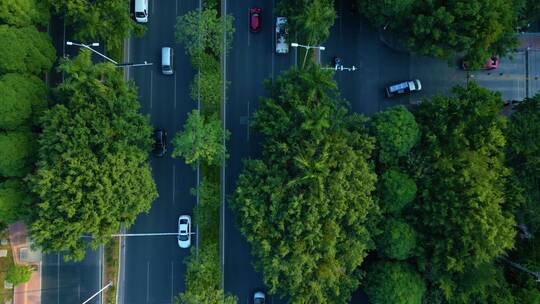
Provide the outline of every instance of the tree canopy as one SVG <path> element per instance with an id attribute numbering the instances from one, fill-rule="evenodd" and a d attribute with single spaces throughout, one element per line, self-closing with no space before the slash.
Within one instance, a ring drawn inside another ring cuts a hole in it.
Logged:
<path id="1" fill-rule="evenodd" d="M 374 304 L 394 304 L 398 303 L 417 304 L 421 304 L 423 296 L 426 290 L 425 284 L 421 276 L 412 266 L 405 262 L 400 262 L 380 261 L 371 266 L 368 270 L 364 284 L 366 293 L 369 297 L 370 302 Z"/>
<path id="2" fill-rule="evenodd" d="M 36 136 L 28 130 L 23 130 L 19 131 L 12 131 L 0 133 L 0 156 L 0 176 L 9 177 L 24 177 L 31 171 L 35 159 L 36 145 Z"/>
<path id="3" fill-rule="evenodd" d="M 533 234 L 540 232 L 540 123 L 540 93 L 534 97 L 525 101 L 517 106 L 515 111 L 510 118 L 509 124 L 506 134 L 508 143 L 506 154 L 509 166 L 513 169 L 513 173 L 516 177 L 516 181 L 521 187 L 525 200 L 524 204 L 520 206 L 517 216 L 519 223 L 527 225 Z"/>
<path id="4" fill-rule="evenodd" d="M 184 130 L 175 135 L 172 141 L 174 148 L 172 155 L 174 157 L 183 157 L 186 164 L 194 164 L 199 160 L 211 165 L 219 165 L 226 156 L 226 152 L 225 147 L 222 142 L 224 136 L 226 140 L 229 135 L 228 131 L 223 129 L 221 121 L 215 116 L 206 119 L 200 114 L 199 110 L 193 110 L 189 115 L 184 126 Z"/>
<path id="5" fill-rule="evenodd" d="M 148 211 L 153 200 L 158 196 L 148 161 L 152 130 L 148 117 L 139 114 L 139 104 L 132 84 L 126 84 L 117 69 L 111 64 L 92 64 L 89 52 L 83 50 L 75 59 L 63 62 L 60 69 L 67 74 L 64 82 L 57 87 L 56 94 L 59 103 L 45 112 L 41 120 L 43 131 L 39 138 L 39 158 L 36 171 L 29 181 L 31 190 L 40 200 L 33 212 L 31 227 L 32 237 L 44 252 L 68 250 L 68 258 L 82 259 L 86 246 L 94 247 L 106 241 L 108 237 L 119 229 L 121 224 L 130 226 L 139 213 Z M 93 238 L 88 243 L 82 239 L 83 234 Z"/>
<path id="6" fill-rule="evenodd" d="M 367 16 L 378 26 L 384 24 L 389 26 L 389 30 L 395 31 L 410 49 L 421 54 L 447 59 L 459 54 L 465 54 L 467 61 L 471 63 L 471 68 L 479 67 L 485 63 L 489 56 L 498 55 L 503 55 L 517 43 L 514 35 L 515 29 L 518 24 L 518 15 L 522 7 L 520 1 L 506 0 L 462 0 L 440 1 L 420 0 L 416 1 L 402 0 L 389 1 L 367 0 L 361 0 L 361 7 L 366 8 Z"/>
<path id="7" fill-rule="evenodd" d="M 382 211 L 387 213 L 396 214 L 400 212 L 407 204 L 414 200 L 417 190 L 414 180 L 406 174 L 402 173 L 396 169 L 392 168 L 382 173 L 380 180 L 380 186 L 379 193 L 380 199 L 379 203 Z"/>
<path id="8" fill-rule="evenodd" d="M 17 265 L 15 264 L 10 267 L 7 271 L 6 276 L 6 280 L 16 286 L 17 285 L 28 282 L 31 278 L 32 270 L 31 266 L 25 265 Z"/>
<path id="9" fill-rule="evenodd" d="M 20 28 L 13 27 L 6 25 L 0 25 L 0 41 L 9 42 L 0 44 L 0 69 L 0 73 L 8 73 L 12 72 L 37 74 L 41 72 L 49 70 L 56 58 L 56 53 L 48 34 L 40 32 L 33 26 L 29 26 Z"/>
<path id="10" fill-rule="evenodd" d="M 416 242 L 417 234 L 413 227 L 401 220 L 397 220 L 392 218 L 387 218 L 384 222 L 382 230 L 382 235 L 377 238 L 377 246 L 380 251 L 385 257 L 398 260 L 403 260 L 409 258 L 412 254 L 416 246 Z"/>
<path id="11" fill-rule="evenodd" d="M 499 94 L 490 92 L 471 81 L 467 88 L 455 87 L 452 91 L 454 95 L 449 97 L 437 96 L 423 102 L 416 108 L 416 117 L 422 132 L 418 153 L 418 159 L 414 166 L 417 175 L 418 195 L 411 218 L 421 236 L 419 243 L 423 245 L 423 257 L 420 261 L 421 269 L 428 272 L 433 280 L 439 283 L 450 280 L 450 276 L 492 261 L 496 257 L 513 246 L 515 231 L 515 222 L 504 193 L 508 170 L 503 164 L 503 150 L 505 142 L 503 135 L 505 120 L 500 114 L 502 102 Z"/>
<path id="12" fill-rule="evenodd" d="M 323 42 L 330 36 L 330 28 L 332 27 L 337 16 L 334 7 L 334 0 L 289 0 L 287 1 L 280 1 L 278 4 L 278 10 L 282 16 L 290 16 L 290 23 L 293 30 L 299 35 L 299 39 L 309 45 L 315 45 Z"/>
<path id="13" fill-rule="evenodd" d="M 54 12 L 63 14 L 67 24 L 71 26 L 74 31 L 73 36 L 75 39 L 85 41 L 96 41 L 103 42 L 109 51 L 120 48 L 122 46 L 124 38 L 129 36 L 130 31 L 134 31 L 137 35 L 144 32 L 144 26 L 137 24 L 130 15 L 130 2 L 123 0 L 109 0 L 105 1 L 85 0 L 48 0 Z"/>
<path id="14" fill-rule="evenodd" d="M 342 303 L 348 299 L 359 283 L 360 274 L 358 269 L 369 249 L 374 247 L 370 230 L 374 224 L 371 217 L 379 212 L 371 197 L 376 178 L 371 168 L 369 158 L 374 145 L 373 140 L 364 129 L 365 119 L 355 115 L 347 115 L 343 102 L 337 95 L 337 89 L 330 72 L 312 66 L 305 70 L 291 70 L 284 73 L 269 85 L 270 97 L 261 99 L 260 107 L 255 115 L 254 128 L 264 135 L 262 159 L 246 161 L 244 169 L 240 176 L 232 205 L 236 211 L 240 229 L 252 246 L 254 254 L 257 258 L 256 268 L 263 273 L 264 281 L 272 293 L 286 294 L 292 303 Z"/>
<path id="15" fill-rule="evenodd" d="M 396 164 L 400 157 L 405 156 L 413 147 L 418 142 L 420 134 L 418 126 L 413 115 L 403 106 L 396 106 L 374 114 L 372 120 L 372 131 L 377 141 L 378 158 L 381 163 L 386 164 Z"/>
<path id="16" fill-rule="evenodd" d="M 47 90 L 44 83 L 36 76 L 11 73 L 0 76 L 0 92 L 3 92 L 0 96 L 0 129 L 9 130 L 14 130 L 30 122 L 36 122 L 37 117 L 47 106 Z"/>
<path id="17" fill-rule="evenodd" d="M 4 0 L 0 2 L 0 23 L 8 24 L 13 26 L 20 27 L 35 25 L 44 25 L 48 23 L 50 17 L 49 10 L 46 4 L 46 1 L 40 0 Z"/>
<path id="18" fill-rule="evenodd" d="M 31 207 L 33 202 L 32 198 L 29 194 L 25 183 L 17 179 L 8 179 L 1 183 L 0 184 L 0 222 L 10 224 L 20 219 L 25 217 Z"/>

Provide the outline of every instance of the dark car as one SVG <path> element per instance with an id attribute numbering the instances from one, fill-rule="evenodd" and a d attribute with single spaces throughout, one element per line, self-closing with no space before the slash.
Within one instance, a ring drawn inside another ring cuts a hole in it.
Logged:
<path id="1" fill-rule="evenodd" d="M 250 31 L 253 32 L 259 32 L 261 28 L 261 17 L 262 9 L 257 7 L 252 7 L 254 8 L 250 8 L 249 13 L 250 23 L 249 21 Z"/>
<path id="2" fill-rule="evenodd" d="M 416 79 L 415 80 L 407 81 L 392 85 L 385 88 L 386 94 L 387 97 L 390 98 L 396 96 L 413 92 L 419 91 L 423 88 L 422 87 L 420 80 Z"/>
<path id="3" fill-rule="evenodd" d="M 490 57 L 486 63 L 481 67 L 479 68 L 482 70 L 488 70 L 497 69 L 499 66 L 499 57 L 493 56 L 494 57 Z M 470 69 L 468 63 L 464 60 L 462 60 L 462 69 L 464 70 L 468 70 Z"/>
<path id="4" fill-rule="evenodd" d="M 165 130 L 161 129 L 156 129 L 154 132 L 154 154 L 159 157 L 163 157 L 166 154 L 167 150 L 167 133 Z"/>

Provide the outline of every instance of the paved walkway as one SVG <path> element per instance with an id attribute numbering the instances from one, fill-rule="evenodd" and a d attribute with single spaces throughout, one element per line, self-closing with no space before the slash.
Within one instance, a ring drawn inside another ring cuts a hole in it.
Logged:
<path id="1" fill-rule="evenodd" d="M 41 252 L 31 251 L 31 245 L 29 241 L 27 228 L 23 222 L 19 221 L 9 226 L 9 237 L 15 264 L 24 265 L 29 265 L 33 266 L 35 270 L 27 283 L 21 284 L 14 288 L 14 293 L 13 304 L 41 304 Z"/>

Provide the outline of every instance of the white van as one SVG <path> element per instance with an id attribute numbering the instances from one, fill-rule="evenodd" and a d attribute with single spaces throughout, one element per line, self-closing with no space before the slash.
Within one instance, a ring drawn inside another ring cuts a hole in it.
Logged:
<path id="1" fill-rule="evenodd" d="M 169 47 L 163 47 L 162 50 L 162 65 L 161 63 L 162 69 L 162 73 L 165 75 L 172 75 L 174 71 L 174 58 L 173 49 Z"/>
<path id="2" fill-rule="evenodd" d="M 148 0 L 135 0 L 135 18 L 137 22 L 142 23 L 147 23 L 148 21 Z"/>

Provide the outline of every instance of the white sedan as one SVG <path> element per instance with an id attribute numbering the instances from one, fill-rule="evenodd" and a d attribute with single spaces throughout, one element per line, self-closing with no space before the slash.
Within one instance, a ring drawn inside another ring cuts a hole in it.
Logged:
<path id="1" fill-rule="evenodd" d="M 191 217 L 188 215 L 182 215 L 179 217 L 178 224 L 178 244 L 180 248 L 189 248 L 191 244 Z"/>

